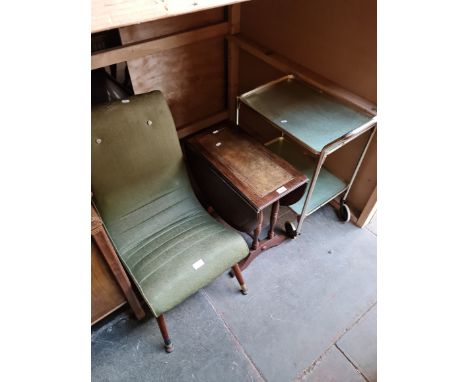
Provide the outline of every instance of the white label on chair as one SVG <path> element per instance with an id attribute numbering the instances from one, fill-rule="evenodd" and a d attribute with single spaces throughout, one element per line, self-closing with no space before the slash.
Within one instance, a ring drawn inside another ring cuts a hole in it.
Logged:
<path id="1" fill-rule="evenodd" d="M 287 190 L 287 188 L 283 186 L 279 188 L 275 191 L 279 194 L 281 194 Z"/>
<path id="2" fill-rule="evenodd" d="M 192 266 L 195 270 L 197 270 L 205 264 L 203 260 L 201 259 L 199 259 L 199 260 L 195 262 Z"/>

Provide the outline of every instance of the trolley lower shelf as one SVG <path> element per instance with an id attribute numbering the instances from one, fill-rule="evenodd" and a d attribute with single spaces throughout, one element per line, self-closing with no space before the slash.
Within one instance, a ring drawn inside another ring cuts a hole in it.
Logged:
<path id="1" fill-rule="evenodd" d="M 307 208 L 306 215 L 309 215 L 319 208 L 327 203 L 346 190 L 347 184 L 343 181 L 322 167 L 310 201 Z M 303 154 L 300 149 L 298 150 L 297 146 L 284 138 L 281 138 L 268 144 L 268 148 L 291 164 L 300 171 L 305 174 L 310 182 L 315 170 L 317 163 L 310 155 Z M 297 215 L 301 215 L 306 197 L 305 193 L 301 199 L 290 207 Z"/>

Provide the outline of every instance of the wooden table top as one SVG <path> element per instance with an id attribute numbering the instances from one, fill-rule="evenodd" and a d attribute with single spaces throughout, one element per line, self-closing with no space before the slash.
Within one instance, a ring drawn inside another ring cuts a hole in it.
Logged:
<path id="1" fill-rule="evenodd" d="M 256 210 L 260 211 L 295 189 L 307 182 L 307 177 L 281 158 L 241 130 L 226 123 L 217 127 L 217 130 L 207 133 L 199 134 L 189 139 L 188 144 L 198 153 L 205 157 L 216 171 Z"/>

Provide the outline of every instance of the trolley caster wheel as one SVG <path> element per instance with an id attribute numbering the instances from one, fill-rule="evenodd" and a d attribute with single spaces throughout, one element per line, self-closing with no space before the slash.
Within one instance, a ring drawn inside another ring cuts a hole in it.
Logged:
<path id="1" fill-rule="evenodd" d="M 341 202 L 339 209 L 339 217 L 342 222 L 345 223 L 349 222 L 351 217 L 351 213 L 349 208 L 346 204 L 342 203 Z"/>
<path id="2" fill-rule="evenodd" d="M 297 236 L 297 231 L 295 225 L 289 221 L 286 221 L 285 226 L 285 230 L 287 234 L 290 238 L 295 239 Z"/>

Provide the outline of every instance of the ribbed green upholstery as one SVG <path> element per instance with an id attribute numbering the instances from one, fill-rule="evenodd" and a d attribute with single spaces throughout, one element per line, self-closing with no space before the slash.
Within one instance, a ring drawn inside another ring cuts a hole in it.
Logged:
<path id="1" fill-rule="evenodd" d="M 128 102 L 118 101 L 92 108 L 92 184 L 94 201 L 103 219 L 106 228 L 122 261 L 156 317 L 172 308 L 210 282 L 248 254 L 248 246 L 238 233 L 220 224 L 205 211 L 194 195 L 187 176 L 176 130 L 168 107 L 160 91 L 131 97 Z M 204 266 L 196 270 L 192 265 L 202 258 Z"/>

